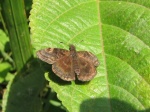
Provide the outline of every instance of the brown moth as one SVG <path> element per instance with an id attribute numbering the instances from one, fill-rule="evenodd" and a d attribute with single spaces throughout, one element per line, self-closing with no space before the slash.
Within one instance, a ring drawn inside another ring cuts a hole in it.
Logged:
<path id="1" fill-rule="evenodd" d="M 56 48 L 49 48 L 37 51 L 37 54 L 38 58 L 45 62 L 49 64 L 52 64 L 52 70 L 57 76 L 66 81 L 70 81 L 75 80 L 75 75 L 77 75 L 78 80 L 83 81 L 88 81 L 92 79 L 93 79 L 97 72 L 96 73 L 96 68 L 99 64 L 99 62 L 96 56 L 90 52 L 84 51 L 76 51 L 74 44 L 69 46 L 69 51 L 64 49 Z"/>

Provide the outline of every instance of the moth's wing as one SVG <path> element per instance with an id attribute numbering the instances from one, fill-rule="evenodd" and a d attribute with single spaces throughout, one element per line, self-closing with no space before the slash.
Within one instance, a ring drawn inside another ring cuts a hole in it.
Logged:
<path id="1" fill-rule="evenodd" d="M 97 73 L 96 68 L 99 64 L 99 62 L 97 58 L 96 59 L 96 55 L 95 57 L 92 53 L 85 51 L 81 51 L 77 52 L 78 57 L 78 61 L 80 70 L 80 74 L 78 75 L 77 76 L 78 80 L 84 81 L 88 81 L 92 79 L 93 79 L 96 74 Z"/>
<path id="2" fill-rule="evenodd" d="M 68 81 L 76 80 L 75 79 L 75 74 L 73 70 L 72 59 L 70 56 L 66 56 L 60 59 L 52 65 L 52 69 L 54 73 L 62 79 Z"/>
<path id="3" fill-rule="evenodd" d="M 92 79 L 93 79 L 97 72 L 96 73 L 96 69 L 92 62 L 90 62 L 87 58 L 79 57 L 78 59 L 79 61 L 80 73 L 81 74 L 77 75 L 78 80 L 84 81 L 88 81 Z"/>
<path id="4" fill-rule="evenodd" d="M 44 49 L 37 51 L 37 57 L 43 61 L 48 63 L 51 64 L 52 64 L 61 58 L 65 56 L 68 56 L 69 55 L 69 51 L 67 50 L 56 48 L 46 48 L 48 49 Z"/>
<path id="5" fill-rule="evenodd" d="M 93 63 L 95 67 L 96 65 L 96 68 L 99 64 L 99 61 L 97 57 L 93 54 L 91 52 L 85 51 L 78 51 L 77 53 L 78 57 L 82 57 L 89 61 Z"/>

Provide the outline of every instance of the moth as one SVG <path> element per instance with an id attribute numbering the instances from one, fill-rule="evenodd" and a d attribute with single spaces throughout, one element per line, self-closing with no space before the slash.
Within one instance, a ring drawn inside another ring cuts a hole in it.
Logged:
<path id="1" fill-rule="evenodd" d="M 76 79 L 76 77 L 81 81 L 91 81 L 89 80 L 93 79 L 97 72 L 95 68 L 99 66 L 99 62 L 98 59 L 95 55 L 90 52 L 86 51 L 76 51 L 76 49 L 74 45 L 70 45 L 68 50 L 57 48 L 48 48 L 37 51 L 37 57 L 41 60 L 49 64 L 52 64 L 52 71 L 59 77 L 63 80 L 67 81 L 71 81 Z"/>

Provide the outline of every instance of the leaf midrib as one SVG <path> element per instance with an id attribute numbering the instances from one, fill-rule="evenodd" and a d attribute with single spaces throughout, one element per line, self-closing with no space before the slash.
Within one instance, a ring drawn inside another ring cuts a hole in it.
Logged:
<path id="1" fill-rule="evenodd" d="M 106 81 L 107 85 L 106 83 L 108 90 L 108 96 L 110 99 L 110 91 L 108 81 L 108 75 L 106 65 L 106 58 L 104 50 L 104 43 L 102 34 L 102 26 L 101 21 L 100 8 L 100 1 L 99 0 L 95 1 L 97 2 L 98 16 L 99 29 L 101 29 L 99 31 L 101 32 L 100 35 L 101 44 L 102 46 L 101 45 L 102 51 L 102 56 L 104 60 L 104 64 L 105 72 Z M 112 112 L 110 100 L 108 98 L 109 102 L 108 100 L 110 108 L 110 112 Z"/>

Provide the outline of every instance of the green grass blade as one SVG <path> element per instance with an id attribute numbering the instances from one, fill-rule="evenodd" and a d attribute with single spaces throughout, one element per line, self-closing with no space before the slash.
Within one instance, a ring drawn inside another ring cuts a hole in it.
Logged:
<path id="1" fill-rule="evenodd" d="M 9 34 L 10 42 L 13 55 L 16 66 L 16 67 L 18 71 L 22 69 L 26 62 L 31 58 L 32 54 L 32 52 L 30 40 L 29 31 L 27 23 L 27 21 L 24 9 L 24 5 L 23 0 L 19 0 L 15 1 L 11 0 L 4 0 L 0 3 L 2 3 L 2 10 L 5 23 L 6 21 L 6 26 Z"/>

